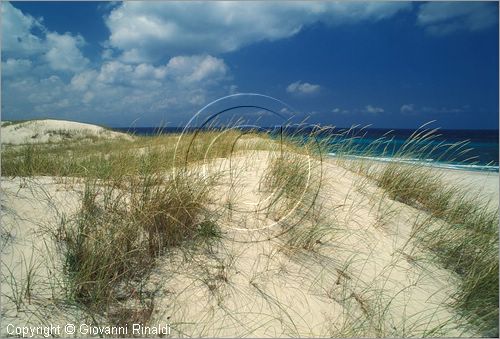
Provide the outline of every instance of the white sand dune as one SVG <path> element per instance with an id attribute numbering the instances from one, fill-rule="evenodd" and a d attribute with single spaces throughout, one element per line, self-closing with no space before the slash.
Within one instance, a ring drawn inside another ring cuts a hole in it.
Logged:
<path id="1" fill-rule="evenodd" d="M 108 130 L 102 127 L 90 124 L 71 121 L 45 119 L 47 120 L 34 120 L 18 123 L 13 123 L 6 121 L 2 121 L 0 137 L 2 144 L 10 144 L 15 145 L 39 143 L 56 142 L 72 139 L 86 139 L 95 137 L 102 138 L 120 138 L 131 139 L 132 137 L 126 134 Z"/>
<path id="2" fill-rule="evenodd" d="M 449 336 L 474 335 L 457 329 L 456 313 L 445 305 L 455 290 L 457 276 L 426 260 L 425 254 L 414 246 L 411 237 L 413 223 L 421 212 L 404 204 L 391 200 L 373 183 L 332 163 L 324 164 L 326 176 L 320 199 L 332 223 L 331 228 L 315 251 L 296 250 L 285 245 L 286 236 L 271 238 L 273 230 L 265 231 L 262 226 L 273 224 L 273 218 L 251 209 L 264 199 L 258 183 L 269 161 L 267 152 L 255 152 L 232 159 L 240 178 L 233 214 L 223 216 L 224 239 L 216 247 L 201 249 L 189 258 L 172 253 L 160 259 L 143 292 L 156 292 L 155 309 L 152 319 L 154 324 L 172 324 L 172 336 L 240 336 L 263 337 L 304 336 L 437 336 L 445 334 Z M 40 177 L 28 180 L 2 178 L 2 224 L 6 227 L 2 235 L 6 240 L 2 246 L 3 294 L 15 297 L 2 298 L 3 323 L 22 325 L 83 323 L 82 311 L 72 306 L 62 307 L 55 302 L 60 297 L 61 267 L 54 245 L 46 231 L 54 228 L 63 216 L 69 217 L 77 208 L 82 185 L 58 178 Z M 471 180 L 487 180 L 491 185 L 492 198 L 498 202 L 498 175 L 463 172 L 450 177 L 460 182 Z M 35 272 L 28 300 L 22 286 L 12 286 L 12 280 L 22 281 L 31 266 Z M 223 184 L 217 192 L 215 209 L 223 206 L 228 187 Z M 220 170 L 228 166 L 227 160 L 220 159 L 206 166 Z M 24 300 L 16 308 L 15 295 Z M 258 229 L 250 232 L 241 232 L 243 228 Z M 137 300 L 130 300 L 131 305 L 139 305 Z"/>
<path id="3" fill-rule="evenodd" d="M 157 260 L 157 264 L 141 290 L 145 294 L 155 294 L 154 310 L 150 324 L 170 324 L 173 336 L 319 337 L 396 336 L 472 336 L 478 333 L 464 331 L 454 310 L 448 306 L 457 285 L 458 276 L 433 262 L 415 242 L 412 236 L 416 222 L 425 218 L 425 212 L 393 200 L 372 181 L 331 161 L 322 163 L 323 181 L 317 197 L 317 206 L 321 206 L 327 225 L 324 235 L 312 251 L 294 247 L 286 243 L 291 232 L 276 236 L 283 230 L 275 223 L 278 219 L 294 225 L 289 232 L 306 230 L 306 222 L 260 209 L 273 194 L 261 189 L 261 184 L 270 160 L 270 151 L 250 151 L 232 156 L 230 166 L 228 159 L 218 158 L 203 165 L 203 170 L 221 172 L 220 184 L 214 192 L 212 208 L 219 213 L 224 238 L 217 245 L 199 248 L 186 257 L 182 252 L 172 251 Z M 2 308 L 2 335 L 8 335 L 6 325 L 25 326 L 80 324 L 93 322 L 108 326 L 105 319 L 89 319 L 83 310 L 65 300 L 62 256 L 54 241 L 54 232 L 62 220 L 73 217 L 78 209 L 85 186 L 76 179 L 55 177 L 9 178 L 1 177 L 2 231 L 0 235 Z M 40 120 L 10 125 L 1 124 L 2 143 L 15 145 L 95 137 L 114 138 L 132 138 L 97 126 L 67 121 Z M 466 189 L 470 194 L 482 196 L 494 207 L 499 205 L 499 174 L 440 169 L 449 183 Z M 126 304 L 139 313 L 145 305 L 132 298 Z M 88 332 L 75 334 L 87 338 Z M 231 211 L 226 206 L 230 199 Z M 69 335 L 60 331 L 59 336 Z"/>

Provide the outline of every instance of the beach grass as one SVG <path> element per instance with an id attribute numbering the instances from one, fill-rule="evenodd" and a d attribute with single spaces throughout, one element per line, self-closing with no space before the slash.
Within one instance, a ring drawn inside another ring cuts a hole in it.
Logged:
<path id="1" fill-rule="evenodd" d="M 192 132 L 184 134 L 180 138 L 180 134 L 145 136 L 137 137 L 133 140 L 111 140 L 95 138 L 93 142 L 70 141 L 61 143 L 31 144 L 9 147 L 2 150 L 2 174 L 6 176 L 25 176 L 48 175 L 62 177 L 72 177 L 108 179 L 121 175 L 133 175 L 139 173 L 147 166 L 156 170 L 169 170 L 173 167 L 181 167 L 193 162 L 213 159 L 219 157 L 226 157 L 231 153 L 237 152 L 239 144 L 234 141 L 251 139 L 256 135 L 249 133 L 243 133 L 233 130 L 223 133 L 223 137 L 219 137 L 221 131 L 216 131 L 200 133 Z M 260 135 L 254 148 L 266 149 L 265 135 Z"/>
<path id="2" fill-rule="evenodd" d="M 117 291 L 125 285 L 133 285 L 134 280 L 143 279 L 151 268 L 156 258 L 166 253 L 169 249 L 202 240 L 216 239 L 219 231 L 205 206 L 211 185 L 206 179 L 183 173 L 175 177 L 165 178 L 151 174 L 121 185 L 116 182 L 109 183 L 92 179 L 86 181 L 80 209 L 73 221 L 66 219 L 54 232 L 61 250 L 65 258 L 64 265 L 67 277 L 70 297 L 99 312 L 108 312 L 117 302 Z M 117 188 L 127 185 L 127 189 Z"/>
<path id="3" fill-rule="evenodd" d="M 223 130 L 143 137 L 137 136 L 132 140 L 95 140 L 83 143 L 78 141 L 9 147 L 2 149 L 2 175 L 25 178 L 51 176 L 80 184 L 78 208 L 74 215 L 61 217 L 59 224 L 49 229 L 63 262 L 64 286 L 68 301 L 82 306 L 90 314 L 95 314 L 117 323 L 150 322 L 156 306 L 154 293 L 142 293 L 150 275 L 160 260 L 179 251 L 191 258 L 203 246 L 220 242 L 224 232 L 221 226 L 221 214 L 213 209 L 213 195 L 219 188 L 223 174 L 204 170 L 206 163 L 253 151 L 268 151 L 266 171 L 262 179 L 262 188 L 272 197 L 267 206 L 266 215 L 277 222 L 283 231 L 281 237 L 282 249 L 292 257 L 298 253 L 317 253 L 327 237 L 336 238 L 335 230 L 344 227 L 335 217 L 335 211 L 325 211 L 324 205 L 334 187 L 328 187 L 324 175 L 327 153 L 335 153 L 335 158 L 327 160 L 365 177 L 365 181 L 357 183 L 358 189 L 368 183 L 374 183 L 389 200 L 405 204 L 424 216 L 424 222 L 414 222 L 411 240 L 427 254 L 427 258 L 458 276 L 459 286 L 450 304 L 468 322 L 473 332 L 486 336 L 498 336 L 498 209 L 491 208 L 488 203 L 443 180 L 442 174 L 431 167 L 415 162 L 396 161 L 383 164 L 351 157 L 379 155 L 380 148 L 389 150 L 389 135 L 361 148 L 353 141 L 361 136 L 353 135 L 352 129 L 336 132 L 331 128 L 313 128 L 305 138 L 301 130 L 276 136 L 254 131 Z M 344 288 L 344 299 L 357 306 L 342 328 L 332 331 L 331 336 L 360 335 L 412 335 L 410 319 L 402 333 L 387 326 L 386 312 L 392 300 L 386 301 L 383 291 L 366 287 L 361 292 Z M 446 155 L 461 156 L 466 150 L 466 144 L 431 144 L 437 131 L 424 129 L 414 133 L 393 157 L 400 159 L 426 159 L 434 155 L 437 149 L 446 148 Z M 214 294 L 221 282 L 230 285 L 226 272 L 222 277 L 199 277 Z M 19 305 L 30 288 L 15 289 L 14 298 Z M 339 276 L 333 285 L 339 285 L 340 279 L 355 281 L 352 274 L 337 270 Z M 131 307 L 127 301 L 136 299 L 141 307 Z M 272 300 L 259 285 L 255 283 L 263 295 Z M 437 334 L 440 329 L 433 329 L 424 333 Z M 383 210 L 386 220 L 393 216 Z M 283 310 L 278 301 L 272 303 Z M 348 207 L 354 211 L 358 206 Z"/>
<path id="4" fill-rule="evenodd" d="M 267 190 L 273 192 L 272 199 L 268 206 L 267 212 L 273 219 L 278 221 L 284 232 L 285 245 L 288 250 L 311 250 L 321 243 L 321 239 L 332 231 L 332 227 L 323 210 L 319 192 L 325 184 L 323 176 L 322 158 L 326 156 L 328 139 L 323 139 L 320 143 L 312 132 L 306 142 L 292 134 L 285 134 L 280 136 L 283 144 L 279 152 L 270 153 L 267 168 L 263 178 L 263 183 Z"/>
<path id="5" fill-rule="evenodd" d="M 432 251 L 443 266 L 455 272 L 461 277 L 460 290 L 455 296 L 454 304 L 463 315 L 480 328 L 486 336 L 498 336 L 498 209 L 491 208 L 478 197 L 471 197 L 459 188 L 445 184 L 440 176 L 430 169 L 404 165 L 389 165 L 381 172 L 378 182 L 393 198 L 425 211 L 434 219 L 445 221 L 436 226 L 436 223 L 420 225 L 414 232 L 421 245 Z"/>
<path id="6" fill-rule="evenodd" d="M 468 194 L 462 187 L 455 186 L 444 181 L 442 172 L 424 164 L 412 161 L 414 163 L 394 162 L 385 165 L 373 172 L 368 169 L 374 164 L 355 165 L 358 170 L 363 167 L 363 172 L 371 177 L 393 199 L 425 212 L 430 216 L 425 223 L 418 225 L 413 231 L 420 246 L 428 249 L 434 254 L 437 261 L 460 276 L 461 280 L 459 288 L 452 303 L 458 312 L 486 336 L 498 336 L 498 303 L 499 297 L 498 262 L 499 212 L 498 207 L 493 207 L 479 195 Z M 436 137 L 436 130 L 424 129 L 415 132 L 393 156 L 399 159 L 426 159 L 434 157 L 438 148 L 445 148 L 445 152 L 439 152 L 451 158 L 467 153 L 466 143 L 442 144 L 432 145 L 431 141 Z M 363 156 L 373 156 L 372 152 L 365 152 Z"/>

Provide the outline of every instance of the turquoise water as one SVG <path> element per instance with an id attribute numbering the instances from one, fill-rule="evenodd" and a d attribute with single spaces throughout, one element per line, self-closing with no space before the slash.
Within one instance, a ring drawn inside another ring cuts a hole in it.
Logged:
<path id="1" fill-rule="evenodd" d="M 412 134 L 413 130 L 399 130 L 369 129 L 363 131 L 362 136 L 352 137 L 341 137 L 333 141 L 331 156 L 338 156 L 336 150 L 341 148 L 342 143 L 349 142 L 351 151 L 348 157 L 368 159 L 383 162 L 400 162 L 418 164 L 442 168 L 465 170 L 499 172 L 499 153 L 498 130 L 441 130 L 434 134 L 431 140 L 420 141 L 416 149 L 428 149 L 421 154 L 417 151 L 415 156 L 409 155 L 402 157 L 400 151 L 404 146 L 406 141 Z M 450 145 L 460 143 L 460 147 L 450 148 Z"/>

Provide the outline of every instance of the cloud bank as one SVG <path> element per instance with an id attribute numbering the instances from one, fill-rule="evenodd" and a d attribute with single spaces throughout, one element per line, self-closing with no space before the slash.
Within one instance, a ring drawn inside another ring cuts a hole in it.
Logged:
<path id="1" fill-rule="evenodd" d="M 331 26 L 386 20 L 402 12 L 416 11 L 418 24 L 432 34 L 443 35 L 458 31 L 480 31 L 497 23 L 496 12 L 489 3 L 425 3 L 417 6 L 409 2 L 264 2 L 260 1 L 228 2 L 125 2 L 107 7 L 103 19 L 110 32 L 98 56 L 92 57 L 82 52 L 88 43 L 83 36 L 75 33 L 50 31 L 44 24 L 43 18 L 36 18 L 24 13 L 7 2 L 1 2 L 2 20 L 2 72 L 3 96 L 2 109 L 4 118 L 26 119 L 38 117 L 49 117 L 75 119 L 105 123 L 117 121 L 126 125 L 137 117 L 148 117 L 147 123 L 157 123 L 161 120 L 169 121 L 173 118 L 188 118 L 197 108 L 218 97 L 237 91 L 238 86 L 225 59 L 225 54 L 262 41 L 274 41 L 294 36 L 310 25 L 320 23 Z M 321 92 L 322 86 L 308 82 L 296 81 L 286 87 L 287 92 L 298 97 L 303 97 Z M 356 112 L 375 114 L 384 112 L 384 108 L 368 105 Z M 401 112 L 410 112 L 414 107 L 401 107 Z M 337 109 L 334 113 L 350 111 Z"/>
<path id="2" fill-rule="evenodd" d="M 216 54 L 234 51 L 244 46 L 261 41 L 273 41 L 293 36 L 302 30 L 305 26 L 318 22 L 335 25 L 368 21 L 378 21 L 391 17 L 398 12 L 411 9 L 411 3 L 403 2 L 302 2 L 273 2 L 251 1 L 242 2 L 222 1 L 211 1 L 207 2 L 126 2 L 114 9 L 106 19 L 106 24 L 110 30 L 109 45 L 121 52 L 121 58 L 128 62 L 151 62 L 177 54 L 196 54 L 203 53 Z"/>
<path id="3" fill-rule="evenodd" d="M 186 116 L 192 113 L 189 109 L 206 102 L 207 98 L 225 94 L 226 88 L 225 82 L 230 79 L 230 70 L 222 59 L 207 54 L 175 56 L 160 64 L 142 63 L 130 64 L 118 59 L 103 60 L 101 63 L 93 64 L 82 54 L 82 48 L 86 43 L 82 36 L 68 33 L 62 34 L 50 31 L 39 21 L 13 7 L 10 3 L 4 2 L 2 6 L 3 58 L 2 64 L 3 96 L 3 108 L 4 118 L 26 119 L 46 116 L 84 120 L 93 120 L 97 117 L 103 121 L 122 121 L 125 125 L 138 117 L 148 117 L 150 123 L 171 118 L 164 112 L 171 111 L 186 111 Z"/>

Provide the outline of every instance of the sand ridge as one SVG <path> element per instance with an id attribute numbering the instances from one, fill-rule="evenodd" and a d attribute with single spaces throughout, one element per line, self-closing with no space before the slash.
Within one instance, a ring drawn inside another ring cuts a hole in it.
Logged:
<path id="1" fill-rule="evenodd" d="M 30 144 L 53 142 L 59 142 L 70 139 L 84 139 L 92 137 L 107 138 L 120 138 L 132 140 L 131 136 L 126 134 L 109 130 L 99 126 L 83 123 L 71 121 L 46 119 L 44 120 L 33 120 L 17 123 L 13 123 L 6 121 L 2 121 L 1 132 L 1 140 L 2 144 L 9 144 L 13 145 Z"/>
<path id="2" fill-rule="evenodd" d="M 171 324 L 172 336 L 322 337 L 385 336 L 468 336 L 477 334 L 466 329 L 448 304 L 456 288 L 458 276 L 436 264 L 414 242 L 413 233 L 416 223 L 427 216 L 425 212 L 393 200 L 371 180 L 330 161 L 318 164 L 323 180 L 317 199 L 325 221 L 320 238 L 311 249 L 296 247 L 289 241 L 292 236 L 309 229 L 307 221 L 262 209 L 273 194 L 264 188 L 263 181 L 274 153 L 267 151 L 236 152 L 230 159 L 219 158 L 204 162 L 203 171 L 220 173 L 219 185 L 215 191 L 210 208 L 220 213 L 222 236 L 219 242 L 201 246 L 188 253 L 174 249 L 157 259 L 155 267 L 141 288 L 141 293 L 154 295 L 154 310 L 151 316 L 151 325 Z M 89 320 L 83 310 L 74 305 L 62 303 L 64 279 L 60 253 L 53 239 L 54 231 L 63 218 L 71 218 L 78 209 L 83 189 L 83 183 L 77 179 L 52 177 L 12 178 L 2 177 L 2 322 L 23 325 L 79 323 Z M 450 171 L 447 181 L 473 184 L 486 181 L 489 188 L 488 197 L 498 205 L 498 174 Z M 135 312 L 142 312 L 141 300 L 132 298 L 123 302 Z M 31 269 L 34 274 L 29 291 L 22 285 L 13 285 L 14 281 L 23 282 Z M 69 129 L 76 125 L 85 130 L 85 126 L 60 123 L 57 127 Z M 41 131 L 49 131 L 51 124 L 39 123 Z M 106 325 L 106 318 L 94 320 Z M 91 131 L 101 133 L 99 128 L 92 126 Z M 39 143 L 43 138 L 32 138 Z M 285 233 L 282 227 L 291 227 Z"/>

